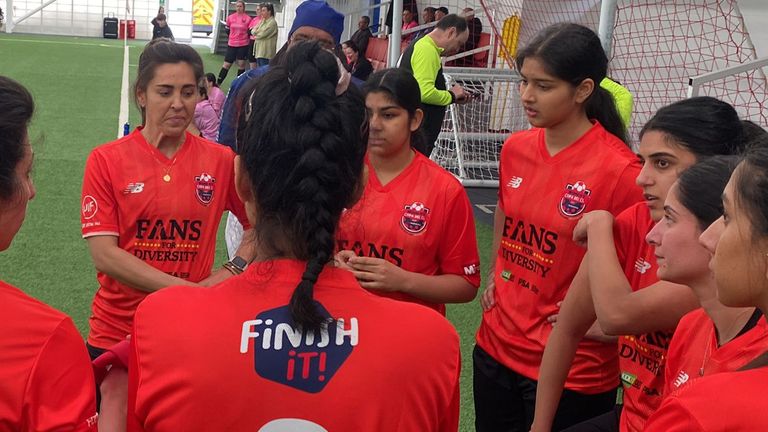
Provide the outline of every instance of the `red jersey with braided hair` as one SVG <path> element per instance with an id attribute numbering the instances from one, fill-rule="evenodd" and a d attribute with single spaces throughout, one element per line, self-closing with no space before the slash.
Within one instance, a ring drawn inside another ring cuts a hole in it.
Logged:
<path id="1" fill-rule="evenodd" d="M 499 206 L 505 217 L 501 228 L 501 244 L 495 258 L 495 306 L 485 312 L 477 336 L 477 344 L 496 360 L 510 369 L 529 378 L 537 380 L 544 348 L 552 327 L 546 319 L 557 312 L 557 303 L 562 301 L 586 251 L 572 241 L 573 230 L 581 215 L 592 210 L 606 210 L 615 215 L 642 199 L 641 191 L 634 183 L 640 168 L 638 159 L 626 145 L 596 122 L 583 136 L 554 156 L 550 155 L 546 147 L 543 129 L 536 128 L 512 134 L 503 145 L 500 160 Z M 586 340 L 580 343 L 566 383 L 566 388 L 588 394 L 606 392 L 616 387 L 618 377 L 615 345 Z"/>
<path id="2" fill-rule="evenodd" d="M 171 287 L 150 295 L 138 308 L 134 325 L 129 384 L 128 431 L 243 431 L 266 432 L 313 431 L 455 432 L 458 428 L 460 355 L 459 338 L 450 323 L 435 311 L 411 303 L 382 298 L 362 289 L 349 271 L 326 265 L 313 288 L 314 304 L 322 316 L 337 320 L 319 333 L 294 330 L 288 305 L 307 265 L 303 262 L 286 259 L 254 263 L 242 274 L 210 288 Z"/>
<path id="3" fill-rule="evenodd" d="M 361 256 L 382 258 L 408 271 L 429 275 L 455 274 L 464 278 L 476 288 L 480 282 L 480 272 L 473 214 L 467 194 L 457 179 L 444 169 L 416 151 L 414 159 L 402 173 L 385 185 L 381 184 L 367 158 L 368 180 L 363 195 L 356 205 L 343 214 L 337 236 L 337 249 L 342 250 L 352 250 Z M 445 315 L 445 305 L 427 302 L 406 294 L 373 291 L 377 294 L 418 303 L 431 307 Z"/>
<path id="4" fill-rule="evenodd" d="M 69 317 L 58 311 L 28 296 L 13 286 L 0 282 L 0 319 L 2 326 L 0 333 L 0 431 L 96 431 L 97 420 L 93 372 L 83 340 Z"/>
<path id="5" fill-rule="evenodd" d="M 228 148 L 187 133 L 185 142 L 171 160 L 147 142 L 138 128 L 128 136 L 94 149 L 87 160 L 83 184 L 81 220 L 83 238 L 104 235 L 117 237 L 119 247 L 161 271 L 196 283 L 210 275 L 214 260 L 216 234 L 224 210 L 231 210 L 248 227 L 245 210 L 234 189 L 234 153 Z M 130 332 L 135 309 L 148 293 L 125 285 L 102 273 L 98 273 L 99 288 L 93 302 L 88 343 L 99 348 L 107 348 L 120 341 Z"/>

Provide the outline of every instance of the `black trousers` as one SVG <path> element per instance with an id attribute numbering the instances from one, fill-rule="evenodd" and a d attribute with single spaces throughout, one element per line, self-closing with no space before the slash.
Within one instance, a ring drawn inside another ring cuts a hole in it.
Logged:
<path id="1" fill-rule="evenodd" d="M 613 411 L 606 413 L 577 424 L 564 430 L 563 432 L 619 432 L 619 420 L 621 415 L 622 405 L 616 405 Z"/>
<path id="2" fill-rule="evenodd" d="M 98 348 L 86 343 L 86 347 L 91 361 L 95 360 L 97 358 L 106 351 L 106 349 Z M 100 389 L 98 385 L 96 387 L 96 404 L 97 412 L 100 411 L 100 402 L 101 398 Z"/>
<path id="3" fill-rule="evenodd" d="M 537 384 L 536 381 L 519 374 L 500 364 L 481 348 L 475 346 L 473 353 L 473 381 L 475 412 L 475 426 L 477 432 L 528 432 L 533 422 Z M 563 393 L 554 419 L 553 430 L 558 431 L 605 413 L 610 411 L 614 408 L 616 397 L 616 390 L 592 395 L 584 394 L 565 389 Z"/>

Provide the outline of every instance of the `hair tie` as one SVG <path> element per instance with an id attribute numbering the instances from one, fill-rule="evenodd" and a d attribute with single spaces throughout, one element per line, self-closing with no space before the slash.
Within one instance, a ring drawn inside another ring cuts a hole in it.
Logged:
<path id="1" fill-rule="evenodd" d="M 348 88 L 351 81 L 351 75 L 346 69 L 343 65 L 338 57 L 334 53 L 334 58 L 335 58 L 339 69 L 340 75 L 335 91 L 336 96 L 339 96 L 345 92 Z"/>

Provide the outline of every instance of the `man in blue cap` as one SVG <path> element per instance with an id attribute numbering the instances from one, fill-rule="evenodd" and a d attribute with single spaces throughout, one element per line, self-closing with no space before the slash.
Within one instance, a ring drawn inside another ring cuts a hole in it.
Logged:
<path id="1" fill-rule="evenodd" d="M 289 33 L 288 40 L 271 61 L 271 65 L 280 64 L 284 52 L 296 43 L 304 41 L 318 41 L 321 46 L 333 51 L 340 42 L 344 24 L 344 16 L 335 10 L 325 0 L 307 0 L 298 6 L 295 17 Z M 247 82 L 268 72 L 269 65 L 248 71 L 233 81 L 223 108 L 218 138 L 218 142 L 236 150 L 236 131 L 239 109 L 242 103 L 237 91 Z"/>
<path id="2" fill-rule="evenodd" d="M 236 135 L 239 113 L 240 109 L 245 103 L 243 99 L 244 95 L 239 95 L 239 90 L 244 87 L 247 82 L 263 75 L 269 70 L 270 65 L 277 65 L 281 64 L 285 52 L 297 43 L 307 41 L 317 41 L 323 47 L 332 51 L 339 45 L 344 23 L 344 16 L 335 10 L 325 0 L 307 0 L 298 6 L 294 20 L 290 30 L 287 42 L 278 52 L 268 65 L 253 69 L 241 75 L 232 82 L 226 101 L 223 108 L 218 137 L 218 143 L 229 146 L 236 151 L 237 142 Z M 240 244 L 243 233 L 242 226 L 234 215 L 230 213 L 227 218 L 225 233 L 225 238 L 230 259 L 234 259 L 236 247 Z M 253 101 L 257 103 L 269 103 L 269 101 Z"/>

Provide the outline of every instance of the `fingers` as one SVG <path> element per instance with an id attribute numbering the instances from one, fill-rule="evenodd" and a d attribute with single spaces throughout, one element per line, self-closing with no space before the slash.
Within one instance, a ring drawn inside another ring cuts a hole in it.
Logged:
<path id="1" fill-rule="evenodd" d="M 490 310 L 495 304 L 494 298 L 493 289 L 489 288 L 486 288 L 481 295 L 481 300 L 480 298 L 481 305 L 484 311 Z"/>

